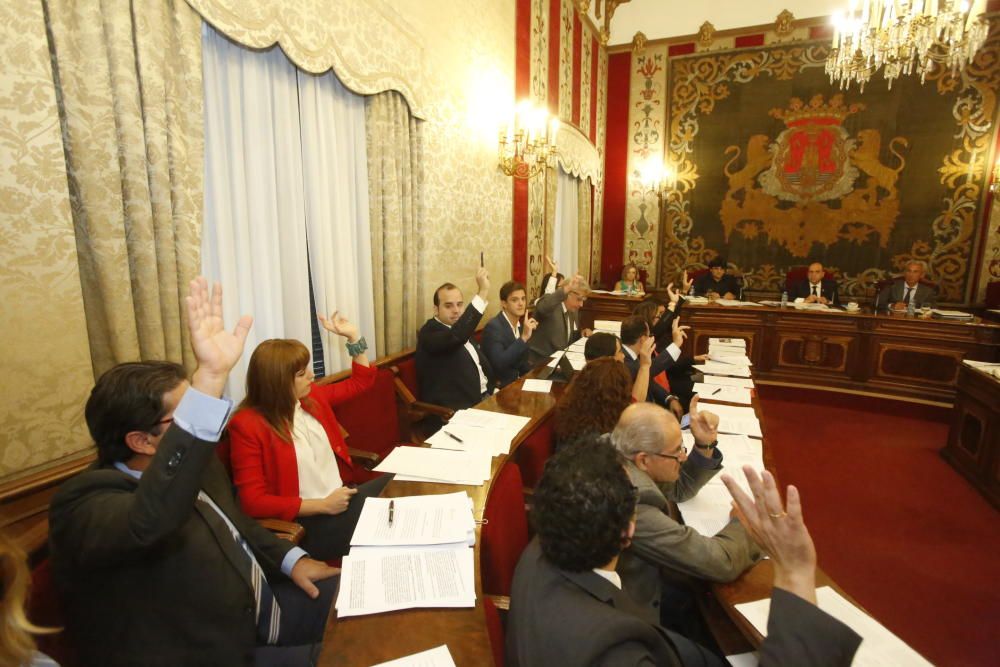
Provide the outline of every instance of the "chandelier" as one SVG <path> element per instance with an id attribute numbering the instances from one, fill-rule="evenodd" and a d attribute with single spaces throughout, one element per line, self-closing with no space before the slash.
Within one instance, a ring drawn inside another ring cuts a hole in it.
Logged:
<path id="1" fill-rule="evenodd" d="M 985 0 L 955 0 L 851 0 L 850 9 L 844 14 L 834 16 L 833 48 L 827 60 L 825 69 L 832 82 L 839 81 L 841 89 L 848 89 L 852 83 L 858 83 L 862 91 L 874 72 L 881 67 L 889 86 L 900 75 L 919 74 L 922 83 L 935 64 L 950 68 L 953 73 L 972 59 L 987 37 L 988 25 L 982 14 Z"/>
<path id="2" fill-rule="evenodd" d="M 500 133 L 499 144 L 499 165 L 504 174 L 520 179 L 529 179 L 542 172 L 548 167 L 554 165 L 557 152 L 556 139 L 559 128 L 559 119 L 550 118 L 546 110 L 525 102 L 518 105 L 513 116 L 506 129 Z"/>

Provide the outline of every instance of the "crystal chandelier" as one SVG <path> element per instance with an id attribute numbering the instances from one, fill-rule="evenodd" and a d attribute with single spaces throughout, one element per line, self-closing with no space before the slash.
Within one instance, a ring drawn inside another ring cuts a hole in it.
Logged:
<path id="1" fill-rule="evenodd" d="M 825 69 L 832 82 L 839 81 L 841 89 L 848 89 L 852 83 L 858 83 L 862 91 L 874 72 L 881 67 L 890 88 L 894 79 L 901 75 L 919 74 L 922 83 L 935 64 L 950 68 L 953 73 L 971 61 L 987 37 L 988 24 L 983 15 L 985 0 L 954 0 L 851 0 L 850 9 L 844 14 L 834 16 L 833 48 L 827 60 Z"/>
<path id="2" fill-rule="evenodd" d="M 520 179 L 530 179 L 553 164 L 557 153 L 556 139 L 559 128 L 559 121 L 556 117 L 550 119 L 545 109 L 535 107 L 527 103 L 521 103 L 517 108 L 505 131 L 501 131 L 499 139 L 499 165 L 504 174 Z"/>

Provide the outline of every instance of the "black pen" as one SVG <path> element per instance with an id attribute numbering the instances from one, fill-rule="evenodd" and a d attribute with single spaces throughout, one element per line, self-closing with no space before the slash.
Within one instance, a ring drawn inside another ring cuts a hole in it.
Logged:
<path id="1" fill-rule="evenodd" d="M 464 443 L 464 441 L 460 438 L 449 432 L 445 431 L 443 431 L 444 433 L 454 440 L 460 443 Z"/>
<path id="2" fill-rule="evenodd" d="M 391 525 L 393 524 L 394 514 L 394 501 L 390 500 L 389 506 L 388 519 L 388 524 Z"/>
<path id="3" fill-rule="evenodd" d="M 712 395 L 714 395 L 722 391 L 722 389 L 721 387 L 712 392 Z"/>

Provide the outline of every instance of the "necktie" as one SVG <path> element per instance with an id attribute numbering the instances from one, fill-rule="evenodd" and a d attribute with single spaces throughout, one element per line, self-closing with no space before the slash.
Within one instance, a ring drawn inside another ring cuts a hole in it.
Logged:
<path id="1" fill-rule="evenodd" d="M 906 288 L 906 292 L 904 298 L 903 303 L 907 305 L 909 304 L 911 297 L 912 288 L 908 286 Z"/>
<path id="2" fill-rule="evenodd" d="M 572 326 L 569 311 L 565 315 L 566 324 L 567 338 L 566 342 L 569 343 L 572 335 Z"/>
<path id="3" fill-rule="evenodd" d="M 267 581 L 259 564 L 247 543 L 235 527 L 228 521 L 223 521 L 229 530 L 233 538 L 241 548 L 241 553 L 246 557 L 250 570 L 250 578 L 255 600 L 255 617 L 260 638 L 270 645 L 277 643 L 280 626 L 280 608 L 271 588 Z M 203 492 L 199 492 L 198 499 L 210 506 L 221 517 L 225 517 L 216 504 Z"/>
<path id="4" fill-rule="evenodd" d="M 819 289 L 818 285 L 812 285 L 813 295 L 814 296 L 818 297 L 820 296 L 818 290 Z"/>

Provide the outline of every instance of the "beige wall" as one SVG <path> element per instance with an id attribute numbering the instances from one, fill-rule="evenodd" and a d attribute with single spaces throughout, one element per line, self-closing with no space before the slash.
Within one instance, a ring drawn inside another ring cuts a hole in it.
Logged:
<path id="1" fill-rule="evenodd" d="M 72 220 L 70 214 L 64 156 L 41 2 L 9 3 L 0 4 L 0 156 L 0 318 L 0 480 L 90 447 L 83 419 L 83 405 L 93 381 Z"/>

